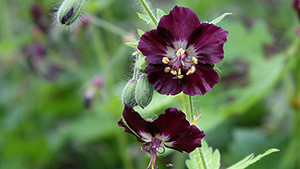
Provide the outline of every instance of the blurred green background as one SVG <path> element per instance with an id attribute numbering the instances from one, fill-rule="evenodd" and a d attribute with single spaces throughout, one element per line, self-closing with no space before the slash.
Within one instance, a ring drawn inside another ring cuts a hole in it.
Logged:
<path id="1" fill-rule="evenodd" d="M 138 37 L 136 27 L 146 31 L 151 27 L 137 17 L 136 12 L 144 12 L 138 0 L 88 0 L 82 20 L 82 24 L 76 24 L 69 28 L 55 24 L 55 12 L 61 2 L 54 0 L 0 0 L 0 157 L 0 169 L 95 169 L 119 169 L 146 168 L 149 162 L 150 156 L 142 153 L 140 149 L 141 144 L 131 135 L 125 133 L 123 128 L 117 126 L 123 109 L 120 98 L 122 89 L 131 77 L 135 50 L 123 44 Z M 217 64 L 220 70 L 220 81 L 213 90 L 202 96 L 193 97 L 197 111 L 202 113 L 197 125 L 206 133 L 205 139 L 209 145 L 221 151 L 222 168 L 228 167 L 251 153 L 260 154 L 270 148 L 279 148 L 281 151 L 268 156 L 248 168 L 257 169 L 300 169 L 300 97 L 299 93 L 300 83 L 299 37 L 294 30 L 300 28 L 298 16 L 292 7 L 292 0 L 173 0 L 154 0 L 150 2 L 152 9 L 160 8 L 168 14 L 175 4 L 188 7 L 197 13 L 201 21 L 210 21 L 225 12 L 232 12 L 234 15 L 228 16 L 217 25 L 229 31 L 228 41 L 225 45 L 225 59 Z M 169 107 L 177 107 L 183 110 L 181 95 L 170 97 L 155 94 L 152 103 L 144 110 L 137 109 L 145 117 L 154 117 Z M 187 154 L 169 151 L 160 158 L 174 164 L 174 169 L 184 169 Z M 166 168 L 164 163 L 157 161 L 160 168 Z"/>

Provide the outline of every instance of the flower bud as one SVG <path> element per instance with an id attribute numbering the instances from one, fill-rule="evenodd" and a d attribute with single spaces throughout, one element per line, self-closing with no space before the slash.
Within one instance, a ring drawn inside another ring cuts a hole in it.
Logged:
<path id="1" fill-rule="evenodd" d="M 84 7 L 85 1 L 86 0 L 64 0 L 64 1 L 59 8 L 58 12 L 57 13 L 57 17 L 58 21 L 62 24 L 69 25 L 73 24 L 79 17 Z"/>
<path id="2" fill-rule="evenodd" d="M 133 79 L 131 79 L 126 85 L 123 90 L 122 94 L 122 98 L 121 99 L 123 104 L 125 105 L 136 106 L 135 93 L 136 93 L 135 91 L 137 83 L 137 81 Z"/>
<path id="3" fill-rule="evenodd" d="M 145 68 L 147 67 L 148 63 L 145 59 L 145 57 L 143 57 L 139 59 L 136 63 L 136 65 L 140 72 L 146 73 L 145 72 Z"/>
<path id="4" fill-rule="evenodd" d="M 146 73 L 139 78 L 139 79 L 136 86 L 136 90 L 135 99 L 139 106 L 143 108 L 144 108 L 149 105 L 152 99 L 153 95 L 153 86 L 149 83 Z"/>

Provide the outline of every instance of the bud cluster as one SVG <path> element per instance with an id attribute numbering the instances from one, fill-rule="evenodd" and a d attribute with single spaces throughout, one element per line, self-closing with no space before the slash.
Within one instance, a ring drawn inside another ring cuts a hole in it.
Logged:
<path id="1" fill-rule="evenodd" d="M 135 66 L 135 71 L 137 71 L 141 74 L 137 80 L 134 78 L 128 81 L 128 82 L 125 86 L 122 93 L 122 102 L 124 105 L 133 106 L 131 107 L 138 105 L 142 108 L 144 108 L 149 105 L 152 99 L 153 95 L 153 87 L 149 82 L 146 74 L 145 73 L 145 69 L 148 63 L 146 62 L 144 57 L 142 57 L 136 61 Z M 134 73 L 138 74 L 137 72 Z"/>

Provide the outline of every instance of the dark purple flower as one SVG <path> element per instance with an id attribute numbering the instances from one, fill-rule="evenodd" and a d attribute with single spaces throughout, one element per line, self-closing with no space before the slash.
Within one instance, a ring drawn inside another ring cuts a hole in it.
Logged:
<path id="1" fill-rule="evenodd" d="M 188 8 L 175 6 L 169 15 L 162 16 L 157 28 L 146 32 L 141 38 L 139 43 L 138 48 L 146 57 L 146 61 L 150 64 L 146 67 L 145 71 L 148 75 L 149 81 L 159 93 L 163 94 L 172 95 L 178 94 L 182 91 L 186 94 L 192 96 L 196 94 L 202 95 L 209 91 L 211 91 L 213 86 L 219 81 L 218 75 L 212 65 L 213 64 L 221 61 L 224 56 L 223 45 L 227 40 L 228 31 L 209 23 L 201 23 L 196 14 Z"/>
<path id="2" fill-rule="evenodd" d="M 125 128 L 125 132 L 132 134 L 137 137 L 137 140 L 146 144 L 141 145 L 141 150 L 145 153 L 149 153 L 151 156 L 151 160 L 148 168 L 155 165 L 155 161 L 157 157 L 157 153 L 161 154 L 165 152 L 165 147 L 177 150 L 181 152 L 185 151 L 185 152 L 189 153 L 193 151 L 196 147 L 201 147 L 201 139 L 205 136 L 204 132 L 199 130 L 195 125 L 191 125 L 186 119 L 185 114 L 181 111 L 174 108 L 170 108 L 166 109 L 164 114 L 159 115 L 157 119 L 152 122 L 147 121 L 142 118 L 131 106 L 125 106 L 123 113 L 123 116 L 127 124 L 124 123 L 122 119 L 118 122 L 118 125 Z M 167 164 L 168 166 L 172 166 L 172 164 Z"/>

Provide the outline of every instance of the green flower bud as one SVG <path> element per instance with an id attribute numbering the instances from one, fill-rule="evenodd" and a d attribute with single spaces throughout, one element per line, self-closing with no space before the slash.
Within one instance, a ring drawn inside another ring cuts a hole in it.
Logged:
<path id="1" fill-rule="evenodd" d="M 137 105 L 135 98 L 135 91 L 137 83 L 137 81 L 133 79 L 131 79 L 126 85 L 123 90 L 121 98 L 122 102 L 124 105 L 128 105 L 132 106 L 132 107 Z"/>
<path id="2" fill-rule="evenodd" d="M 135 99 L 139 106 L 143 108 L 144 108 L 149 105 L 152 99 L 153 95 L 153 86 L 149 83 L 146 73 L 139 78 L 139 79 L 136 86 L 136 90 Z"/>
<path id="3" fill-rule="evenodd" d="M 145 57 L 143 57 L 139 59 L 136 63 L 136 65 L 140 72 L 146 73 L 145 72 L 145 68 L 147 67 L 148 63 L 145 59 Z"/>
<path id="4" fill-rule="evenodd" d="M 63 0 L 65 1 L 61 4 L 57 13 L 57 17 L 58 21 L 62 24 L 69 25 L 73 24 L 80 16 L 84 7 L 85 1 L 86 0 Z"/>

